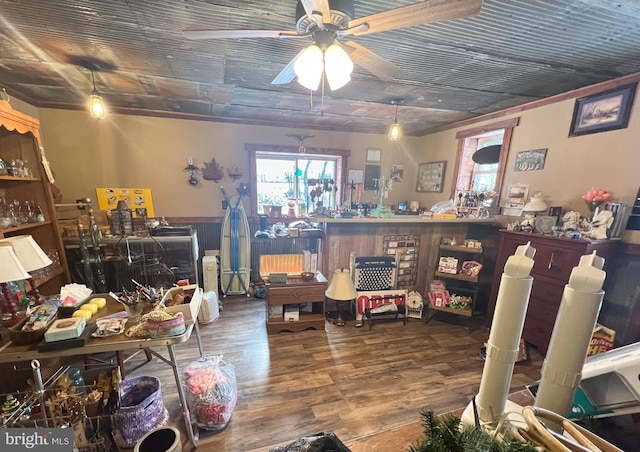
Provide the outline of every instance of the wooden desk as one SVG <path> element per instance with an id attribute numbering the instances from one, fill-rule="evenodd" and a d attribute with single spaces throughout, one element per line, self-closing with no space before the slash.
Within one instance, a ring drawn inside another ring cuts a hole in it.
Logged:
<path id="1" fill-rule="evenodd" d="M 37 344 L 23 345 L 16 345 L 9 341 L 0 348 L 0 363 L 8 363 L 22 361 L 37 360 L 100 353 L 148 349 L 155 356 L 172 367 L 188 436 L 193 446 L 197 447 L 199 433 L 197 425 L 191 422 L 191 418 L 185 394 L 181 384 L 181 377 L 174 348 L 176 344 L 184 343 L 189 339 L 194 328 L 199 337 L 197 321 L 186 326 L 186 331 L 181 335 L 157 339 L 147 338 L 128 337 L 124 334 L 103 338 L 90 338 L 85 347 L 63 349 L 49 352 L 38 352 Z M 106 307 L 99 310 L 89 322 L 93 322 L 101 317 L 123 311 L 122 306 L 109 296 L 94 295 L 94 297 L 103 297 L 107 299 Z M 168 358 L 158 353 L 152 348 L 166 346 L 168 354 Z"/>

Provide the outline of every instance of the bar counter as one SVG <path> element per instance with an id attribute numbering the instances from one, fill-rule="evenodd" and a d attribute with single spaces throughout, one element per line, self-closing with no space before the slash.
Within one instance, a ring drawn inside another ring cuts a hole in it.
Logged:
<path id="1" fill-rule="evenodd" d="M 498 226 L 494 218 L 480 219 L 440 219 L 428 218 L 417 215 L 398 215 L 391 218 L 361 217 L 345 218 L 326 218 L 318 217 L 314 220 L 324 225 L 324 239 L 322 245 L 322 268 L 328 279 L 336 268 L 349 268 L 349 256 L 352 251 L 358 256 L 371 256 L 392 254 L 395 247 L 400 254 L 412 248 L 399 246 L 403 244 L 414 243 L 416 258 L 411 269 L 402 267 L 402 261 L 399 270 L 399 283 L 405 273 L 414 275 L 410 284 L 402 283 L 402 288 L 409 290 L 416 290 L 424 295 L 428 292 L 428 283 L 434 276 L 439 243 L 442 237 L 455 238 L 458 243 L 463 244 L 465 239 L 475 239 L 481 241 L 485 251 L 484 262 L 488 269 L 492 269 L 497 249 L 498 238 Z"/>

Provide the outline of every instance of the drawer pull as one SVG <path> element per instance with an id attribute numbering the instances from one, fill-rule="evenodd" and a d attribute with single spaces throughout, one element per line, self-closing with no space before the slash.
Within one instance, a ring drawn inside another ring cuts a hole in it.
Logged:
<path id="1" fill-rule="evenodd" d="M 293 297 L 298 298 L 299 298 L 303 295 L 298 291 L 297 290 L 292 293 Z"/>
<path id="2" fill-rule="evenodd" d="M 556 250 L 551 253 L 551 254 L 548 265 L 548 269 L 551 270 L 559 271 L 560 269 L 560 267 L 558 266 L 554 266 L 554 258 L 557 252 L 559 254 L 563 253 L 559 250 Z"/>

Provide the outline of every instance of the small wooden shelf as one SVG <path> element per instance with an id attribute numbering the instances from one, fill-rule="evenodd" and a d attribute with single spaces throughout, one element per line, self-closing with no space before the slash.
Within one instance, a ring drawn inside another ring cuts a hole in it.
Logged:
<path id="1" fill-rule="evenodd" d="M 46 283 L 51 280 L 55 279 L 58 276 L 63 274 L 64 270 L 60 267 L 54 270 L 48 275 L 44 277 L 35 279 L 36 282 L 38 286 L 42 285 Z"/>
<path id="2" fill-rule="evenodd" d="M 457 245 L 440 245 L 440 250 L 443 250 L 459 252 L 473 254 L 483 254 L 483 249 L 481 248 L 476 248 Z"/>
<path id="3" fill-rule="evenodd" d="M 450 313 L 467 317 L 471 317 L 472 315 L 472 310 L 462 309 L 453 308 L 445 307 L 441 307 L 430 304 L 428 309 L 432 310 Z"/>
<path id="4" fill-rule="evenodd" d="M 35 177 L 29 177 L 9 176 L 0 176 L 0 180 L 7 181 L 11 181 L 32 182 L 37 182 L 41 181 L 41 178 Z"/>
<path id="5" fill-rule="evenodd" d="M 458 280 L 471 282 L 475 283 L 479 282 L 477 277 L 473 277 L 461 274 L 454 274 L 439 272 L 436 271 L 435 276 L 441 278 L 445 278 Z"/>
<path id="6" fill-rule="evenodd" d="M 2 229 L 2 233 L 9 234 L 14 232 L 23 231 L 50 225 L 52 221 L 45 221 L 43 222 L 26 223 L 18 226 Z"/>

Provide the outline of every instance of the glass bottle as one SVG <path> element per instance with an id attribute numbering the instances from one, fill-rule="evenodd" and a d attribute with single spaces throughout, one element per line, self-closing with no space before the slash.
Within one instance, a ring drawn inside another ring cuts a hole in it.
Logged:
<path id="1" fill-rule="evenodd" d="M 36 222 L 45 222 L 45 217 L 41 207 L 38 204 L 36 214 Z"/>
<path id="2" fill-rule="evenodd" d="M 0 158 L 0 176 L 4 176 L 8 175 L 8 171 L 9 163 L 1 157 Z"/>
<path id="3" fill-rule="evenodd" d="M 80 371 L 80 369 L 76 368 L 70 368 L 67 373 L 70 380 L 70 386 L 76 388 L 76 393 L 83 395 L 87 394 L 86 393 L 85 382 L 83 377 Z"/>

